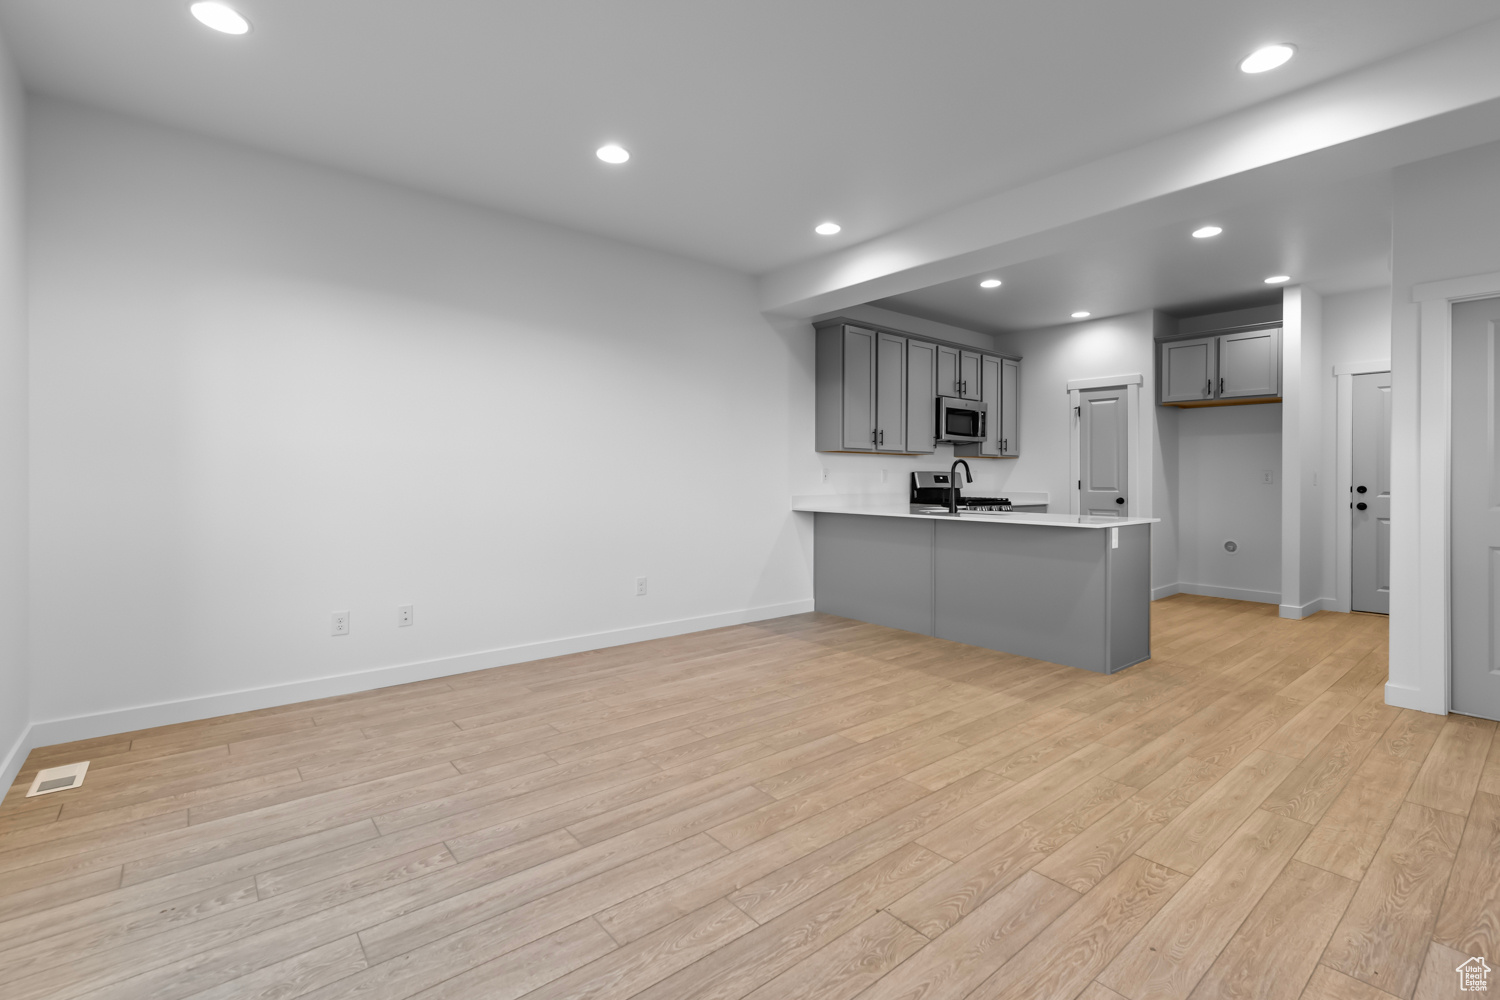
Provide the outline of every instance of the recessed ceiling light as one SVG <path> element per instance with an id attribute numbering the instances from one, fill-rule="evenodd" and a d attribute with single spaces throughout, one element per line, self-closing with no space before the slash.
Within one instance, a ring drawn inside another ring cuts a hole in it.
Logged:
<path id="1" fill-rule="evenodd" d="M 630 153 L 620 145 L 611 143 L 600 147 L 596 151 L 596 156 L 603 162 L 616 165 L 626 163 L 630 158 Z"/>
<path id="2" fill-rule="evenodd" d="M 1264 283 L 1269 284 L 1282 284 L 1291 280 L 1289 275 L 1274 275 L 1264 279 Z"/>
<path id="3" fill-rule="evenodd" d="M 1240 64 L 1240 69 L 1247 74 L 1255 74 L 1265 72 L 1281 66 L 1290 60 L 1295 53 L 1295 46 L 1288 43 L 1279 43 L 1261 47 L 1245 58 Z"/>
<path id="4" fill-rule="evenodd" d="M 1000 279 L 990 278 L 980 282 L 980 287 L 986 289 L 991 289 L 999 287 L 1003 284 Z"/>
<path id="5" fill-rule="evenodd" d="M 1090 311 L 1076 311 L 1071 314 L 1071 318 L 1078 319 L 1087 318 L 1091 316 Z"/>
<path id="6" fill-rule="evenodd" d="M 235 35 L 242 35 L 250 31 L 250 25 L 245 18 L 226 4 L 212 0 L 190 4 L 190 13 L 205 26 L 224 33 Z"/>
<path id="7" fill-rule="evenodd" d="M 841 226 L 835 222 L 829 221 L 825 221 L 815 227 L 815 232 L 820 235 L 827 236 L 838 234 L 841 230 Z"/>
<path id="8" fill-rule="evenodd" d="M 1221 234 L 1223 231 L 1221 227 L 1209 225 L 1200 228 L 1193 231 L 1191 235 L 1195 238 L 1200 239 L 1210 238 Z"/>

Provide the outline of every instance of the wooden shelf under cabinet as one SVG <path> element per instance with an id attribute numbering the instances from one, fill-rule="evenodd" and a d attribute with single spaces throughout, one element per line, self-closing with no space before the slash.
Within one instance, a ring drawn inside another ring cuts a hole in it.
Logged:
<path id="1" fill-rule="evenodd" d="M 1279 403 L 1283 402 L 1283 398 L 1279 396 L 1271 397 L 1212 399 L 1197 401 L 1164 402 L 1158 405 L 1182 408 L 1194 408 Z"/>

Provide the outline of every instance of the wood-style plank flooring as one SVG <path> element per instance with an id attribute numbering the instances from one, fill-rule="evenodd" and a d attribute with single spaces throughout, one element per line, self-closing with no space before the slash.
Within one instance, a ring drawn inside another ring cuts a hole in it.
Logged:
<path id="1" fill-rule="evenodd" d="M 1284 622 L 1273 607 L 1181 595 L 1153 605 L 1154 659 L 1111 678 L 814 613 L 35 751 L 0 807 L 0 995 L 9 1000 L 244 998 L 707 1000 L 994 1000 L 1458 997 L 1457 963 L 1477 954 L 1500 966 L 1500 745 L 1491 722 L 1386 707 L 1386 620 L 1330 613 Z M 37 767 L 91 759 L 83 789 L 23 799 Z"/>

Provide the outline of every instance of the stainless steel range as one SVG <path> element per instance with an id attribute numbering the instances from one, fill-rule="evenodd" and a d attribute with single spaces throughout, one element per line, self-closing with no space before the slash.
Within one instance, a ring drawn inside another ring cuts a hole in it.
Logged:
<path id="1" fill-rule="evenodd" d="M 912 472 L 910 503 L 913 507 L 941 506 L 947 508 L 951 482 L 950 472 L 946 471 Z M 1013 509 L 1011 499 L 1004 497 L 964 497 L 961 493 L 957 503 L 961 509 L 975 511 L 1009 511 Z"/>

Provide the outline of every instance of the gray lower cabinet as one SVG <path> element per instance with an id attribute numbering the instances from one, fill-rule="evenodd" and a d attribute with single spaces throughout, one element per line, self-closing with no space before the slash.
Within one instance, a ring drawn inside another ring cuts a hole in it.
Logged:
<path id="1" fill-rule="evenodd" d="M 1281 397 L 1281 328 L 1261 328 L 1236 331 L 1213 336 L 1161 342 L 1160 348 L 1159 403 L 1181 406 L 1221 405 L 1226 402 L 1275 401 Z"/>
<path id="2" fill-rule="evenodd" d="M 816 446 L 821 451 L 903 452 L 906 438 L 906 338 L 847 324 L 819 329 L 817 336 L 817 413 Z"/>
<path id="3" fill-rule="evenodd" d="M 907 405 L 906 448 L 909 453 L 931 453 L 935 451 L 936 429 L 935 414 L 937 357 L 938 345 L 910 339 L 907 344 Z"/>
<path id="4" fill-rule="evenodd" d="M 1103 673 L 1115 672 L 1150 657 L 1150 524 L 1134 524 L 1115 529 L 1087 529 L 1031 524 L 999 524 L 817 512 L 814 536 L 815 600 L 817 611 Z"/>

